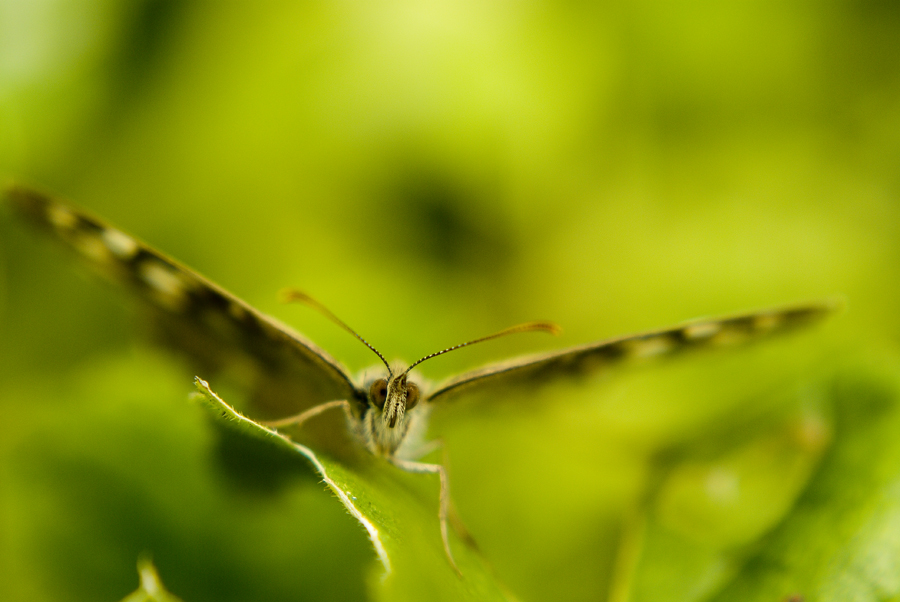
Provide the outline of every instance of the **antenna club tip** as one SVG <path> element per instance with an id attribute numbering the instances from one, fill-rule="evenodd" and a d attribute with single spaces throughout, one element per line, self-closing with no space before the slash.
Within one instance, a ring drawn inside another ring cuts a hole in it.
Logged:
<path id="1" fill-rule="evenodd" d="M 305 293 L 297 289 L 291 288 L 286 288 L 279 291 L 278 295 L 280 302 L 284 303 L 301 302 L 308 303 L 312 301 L 312 298 Z"/>
<path id="2" fill-rule="evenodd" d="M 548 333 L 554 336 L 559 336 L 563 331 L 562 327 L 557 324 L 553 322 L 547 321 L 534 322 L 529 329 L 540 330 Z"/>

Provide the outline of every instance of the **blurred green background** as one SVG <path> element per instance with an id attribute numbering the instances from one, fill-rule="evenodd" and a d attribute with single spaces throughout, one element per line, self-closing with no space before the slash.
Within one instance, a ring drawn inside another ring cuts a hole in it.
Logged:
<path id="1" fill-rule="evenodd" d="M 0 1 L 0 176 L 52 190 L 200 271 L 262 310 L 289 322 L 357 371 L 374 363 L 370 351 L 308 309 L 279 305 L 276 291 L 294 285 L 317 297 L 388 356 L 408 359 L 530 319 L 553 319 L 566 329 L 560 340 L 516 336 L 437 359 L 422 368 L 434 380 L 515 353 L 562 347 L 706 315 L 841 294 L 849 310 L 818 332 L 788 342 L 691 359 L 491 403 L 464 403 L 437 413 L 433 430 L 446 444 L 456 505 L 499 578 L 520 600 L 707 599 L 739 579 L 761 543 L 788 517 L 828 449 L 840 449 L 842 405 L 865 391 L 892 417 L 900 295 L 900 4 L 870 0 L 827 2 L 544 3 L 536 2 L 231 3 L 14 1 Z M 4 213 L 0 229 L 0 594 L 3 600 L 117 600 L 136 588 L 138 554 L 150 551 L 164 582 L 186 601 L 380 598 L 379 569 L 363 532 L 307 470 L 271 494 L 243 491 L 216 466 L 214 433 L 200 411 L 186 402 L 191 374 L 145 342 L 126 298 L 82 275 L 63 254 Z M 887 453 L 880 483 L 893 483 L 899 469 Z M 794 593 L 773 588 L 767 600 Z"/>

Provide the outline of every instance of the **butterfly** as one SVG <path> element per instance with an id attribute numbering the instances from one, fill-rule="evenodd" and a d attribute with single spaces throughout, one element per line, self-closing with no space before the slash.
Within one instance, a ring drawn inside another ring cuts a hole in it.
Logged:
<path id="1" fill-rule="evenodd" d="M 263 414 L 282 416 L 263 423 L 272 426 L 297 426 L 331 408 L 342 408 L 353 437 L 367 450 L 407 472 L 439 474 L 440 480 L 439 522 L 445 553 L 455 570 L 447 529 L 450 499 L 447 473 L 442 465 L 418 462 L 409 443 L 411 431 L 421 430 L 431 407 L 471 393 L 493 389 L 532 388 L 550 381 L 586 375 L 631 360 L 671 355 L 688 350 L 737 344 L 808 326 L 833 313 L 840 303 L 827 300 L 715 318 L 690 321 L 672 327 L 619 337 L 489 365 L 430 386 L 411 371 L 421 363 L 459 348 L 517 332 L 535 331 L 556 332 L 558 327 L 550 322 L 530 322 L 432 353 L 406 366 L 391 365 L 378 350 L 307 294 L 290 290 L 288 299 L 309 304 L 356 337 L 376 354 L 384 365 L 364 378 L 354 378 L 342 364 L 302 335 L 257 310 L 229 292 L 135 238 L 70 205 L 26 187 L 14 186 L 5 191 L 8 202 L 22 215 L 68 244 L 84 259 L 116 281 L 121 282 L 148 301 L 166 343 L 191 355 L 210 370 L 221 370 L 236 362 L 252 366 L 254 406 Z"/>

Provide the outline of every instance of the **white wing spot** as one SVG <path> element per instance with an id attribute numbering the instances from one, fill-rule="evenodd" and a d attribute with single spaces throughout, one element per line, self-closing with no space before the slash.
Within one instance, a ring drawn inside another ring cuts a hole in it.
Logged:
<path id="1" fill-rule="evenodd" d="M 749 337 L 748 333 L 739 329 L 732 327 L 723 327 L 723 329 L 712 338 L 711 343 L 715 345 L 734 345 L 742 342 L 748 339 Z"/>
<path id="2" fill-rule="evenodd" d="M 107 229 L 102 232 L 101 238 L 106 247 L 112 254 L 121 259 L 126 260 L 131 259 L 138 251 L 139 247 L 135 240 L 118 230 L 114 229 Z"/>
<path id="3" fill-rule="evenodd" d="M 782 322 L 783 316 L 780 314 L 771 313 L 767 314 L 759 314 L 753 318 L 753 325 L 756 331 L 770 331 L 777 327 Z"/>
<path id="4" fill-rule="evenodd" d="M 690 340 L 694 340 L 707 339 L 717 334 L 723 328 L 720 322 L 704 322 L 686 326 L 682 331 L 684 337 Z"/>
<path id="5" fill-rule="evenodd" d="M 107 248 L 99 238 L 95 236 L 93 232 L 87 231 L 83 231 L 79 233 L 76 233 L 71 242 L 74 248 L 81 254 L 88 259 L 99 264 L 104 264 L 108 262 L 110 258 L 109 252 Z"/>
<path id="6" fill-rule="evenodd" d="M 186 288 L 184 280 L 180 273 L 174 271 L 168 266 L 154 260 L 147 260 L 140 265 L 139 272 L 141 279 L 155 292 L 159 302 L 173 310 L 182 310 L 187 302 Z"/>
<path id="7" fill-rule="evenodd" d="M 668 337 L 661 336 L 642 339 L 637 339 L 628 342 L 628 349 L 631 356 L 638 358 L 647 358 L 657 356 L 665 353 L 669 351 L 673 348 L 674 344 Z"/>
<path id="8" fill-rule="evenodd" d="M 49 204 L 46 208 L 46 216 L 50 224 L 59 230 L 64 231 L 74 229 L 78 223 L 78 218 L 71 210 L 64 206 L 56 204 Z"/>

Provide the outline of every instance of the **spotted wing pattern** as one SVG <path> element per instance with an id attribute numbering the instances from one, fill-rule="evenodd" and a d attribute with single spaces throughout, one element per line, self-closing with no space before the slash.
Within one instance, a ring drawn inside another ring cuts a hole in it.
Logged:
<path id="1" fill-rule="evenodd" d="M 431 402 L 447 400 L 477 388 L 520 386 L 532 386 L 562 378 L 588 375 L 624 361 L 671 355 L 689 350 L 738 344 L 789 331 L 812 324 L 834 312 L 841 304 L 835 300 L 765 310 L 725 317 L 688 322 L 674 327 L 601 341 L 555 352 L 526 357 L 495 364 L 457 376 L 439 385 L 427 399 Z"/>
<path id="2" fill-rule="evenodd" d="M 263 415 L 282 416 L 321 402 L 338 399 L 358 400 L 364 398 L 343 366 L 315 344 L 196 273 L 130 236 L 71 206 L 28 188 L 12 187 L 6 191 L 6 198 L 16 210 L 69 245 L 91 264 L 113 280 L 124 283 L 147 300 L 160 336 L 167 345 L 186 352 L 209 370 L 233 370 L 253 379 L 250 387 L 255 406 Z"/>

